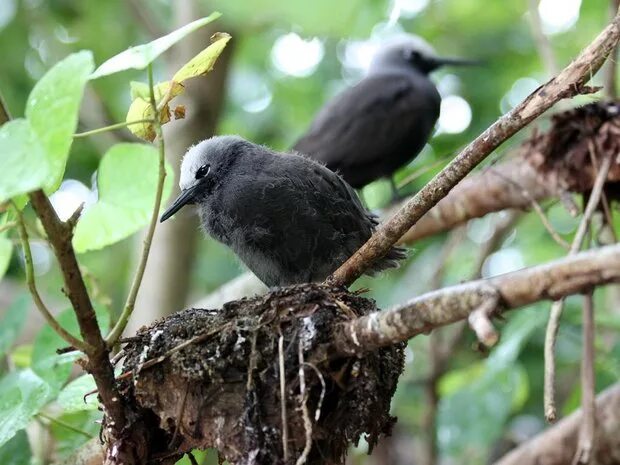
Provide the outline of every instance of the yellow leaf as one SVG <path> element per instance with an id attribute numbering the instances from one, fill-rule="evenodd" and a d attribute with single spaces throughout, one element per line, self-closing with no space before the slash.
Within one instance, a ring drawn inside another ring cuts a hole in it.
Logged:
<path id="1" fill-rule="evenodd" d="M 182 83 L 187 79 L 199 76 L 208 73 L 213 67 L 217 59 L 224 49 L 231 37 L 228 33 L 216 33 L 211 38 L 212 44 L 205 49 L 193 58 L 180 69 L 177 72 L 171 80 L 177 83 Z"/>
<path id="2" fill-rule="evenodd" d="M 131 104 L 126 117 L 126 122 L 129 123 L 135 121 L 146 119 L 154 119 L 154 112 L 152 107 L 149 102 L 146 101 L 141 98 L 136 98 Z M 153 141 L 155 138 L 155 129 L 153 124 L 149 122 L 138 123 L 129 125 L 128 128 L 132 133 L 141 139 L 148 141 Z"/>

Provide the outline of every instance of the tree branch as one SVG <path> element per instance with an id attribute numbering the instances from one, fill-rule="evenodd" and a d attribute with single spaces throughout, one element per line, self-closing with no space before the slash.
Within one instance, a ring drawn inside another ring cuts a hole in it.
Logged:
<path id="1" fill-rule="evenodd" d="M 495 463 L 495 465 L 517 465 L 530 464 L 563 465 L 571 463 L 577 449 L 579 429 L 584 420 L 582 411 L 577 411 L 544 432 L 522 444 Z M 596 403 L 596 419 L 599 427 L 597 431 L 597 444 L 593 451 L 594 463 L 605 464 L 617 463 L 617 459 L 620 455 L 620 422 L 618 418 L 618 412 L 620 412 L 620 383 L 612 386 L 597 396 Z"/>
<path id="2" fill-rule="evenodd" d="M 364 316 L 341 325 L 330 349 L 337 354 L 344 355 L 370 351 L 408 339 L 415 336 L 466 318 L 490 299 L 499 299 L 499 304 L 503 310 L 509 310 L 543 300 L 556 299 L 587 290 L 592 287 L 612 282 L 620 282 L 620 245 L 613 245 L 581 253 L 545 264 L 484 280 L 478 280 L 424 294 L 394 308 Z"/>
<path id="3" fill-rule="evenodd" d="M 64 282 L 64 291 L 71 303 L 76 315 L 82 337 L 89 346 L 85 350 L 88 357 L 88 371 L 93 375 L 98 391 L 107 414 L 114 425 L 112 432 L 119 432 L 126 426 L 126 418 L 124 409 L 119 400 L 120 396 L 116 389 L 113 368 L 109 360 L 109 354 L 108 347 L 102 336 L 90 298 L 80 270 L 72 244 L 72 229 L 59 219 L 48 198 L 43 191 L 39 190 L 29 194 L 32 206 L 41 221 L 61 269 Z"/>
<path id="4" fill-rule="evenodd" d="M 85 352 L 92 348 L 88 344 L 72 335 L 61 326 L 51 313 L 43 301 L 38 292 L 35 281 L 32 256 L 29 240 L 22 213 L 16 206 L 14 209 L 18 219 L 18 227 L 24 255 L 26 275 L 26 281 L 34 302 L 38 309 L 52 329 L 69 344 L 80 351 Z"/>
<path id="5" fill-rule="evenodd" d="M 539 88 L 516 107 L 497 121 L 464 149 L 455 159 L 426 185 L 393 217 L 381 226 L 365 244 L 337 270 L 327 279 L 330 284 L 349 285 L 364 273 L 373 262 L 386 254 L 393 245 L 433 206 L 446 196 L 448 192 L 495 149 L 506 140 L 548 109 L 559 100 L 582 93 L 584 85 L 601 66 L 620 38 L 620 15 L 616 15 L 611 24 L 603 30 L 595 40 L 581 52 L 579 56 L 558 75 Z"/>

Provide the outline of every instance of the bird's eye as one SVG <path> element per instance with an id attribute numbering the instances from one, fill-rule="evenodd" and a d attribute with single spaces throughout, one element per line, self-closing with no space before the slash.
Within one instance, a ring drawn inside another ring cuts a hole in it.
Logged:
<path id="1" fill-rule="evenodd" d="M 406 53 L 406 57 L 408 61 L 413 63 L 418 62 L 421 60 L 421 53 L 418 51 L 414 50 L 410 50 Z"/>
<path id="2" fill-rule="evenodd" d="M 201 179 L 208 175 L 208 174 L 210 170 L 210 166 L 209 164 L 205 164 L 200 167 L 196 172 L 195 177 L 197 179 Z"/>

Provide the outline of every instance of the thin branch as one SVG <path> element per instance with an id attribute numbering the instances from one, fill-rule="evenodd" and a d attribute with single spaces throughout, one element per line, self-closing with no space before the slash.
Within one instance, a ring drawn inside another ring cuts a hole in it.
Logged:
<path id="1" fill-rule="evenodd" d="M 578 448 L 573 461 L 573 465 L 587 465 L 592 463 L 593 456 L 593 452 L 595 448 L 596 411 L 595 398 L 595 381 L 594 364 L 595 350 L 594 346 L 595 334 L 594 312 L 593 305 L 593 298 L 592 291 L 584 295 L 583 307 L 582 311 L 583 319 L 582 326 L 583 342 L 581 372 L 581 377 L 582 397 L 581 401 L 583 416 L 583 420 L 580 432 Z"/>
<path id="2" fill-rule="evenodd" d="M 134 309 L 137 297 L 142 281 L 148 260 L 150 250 L 158 219 L 162 198 L 164 182 L 166 176 L 165 165 L 165 150 L 163 134 L 160 119 L 160 113 L 156 106 L 153 75 L 151 64 L 148 67 L 148 76 L 150 91 L 150 102 L 154 112 L 154 126 L 158 142 L 159 158 L 158 181 L 154 205 L 150 223 L 144 239 L 142 255 L 123 310 L 118 321 L 106 339 L 106 341 L 110 347 L 115 345 L 126 327 L 130 317 Z"/>
<path id="3" fill-rule="evenodd" d="M 545 264 L 482 280 L 473 281 L 424 294 L 391 309 L 373 313 L 339 325 L 331 347 L 327 348 L 337 354 L 347 355 L 371 351 L 384 346 L 407 340 L 415 336 L 466 318 L 488 299 L 498 298 L 503 310 L 513 309 L 539 301 L 559 298 L 583 292 L 595 286 L 620 281 L 620 245 L 612 245 L 567 257 Z"/>
<path id="4" fill-rule="evenodd" d="M 74 138 L 82 138 L 103 133 L 115 130 L 124 128 L 132 125 L 139 124 L 148 123 L 155 124 L 155 121 L 152 119 L 142 119 L 129 122 L 122 122 L 99 128 L 79 133 L 73 135 Z"/>
<path id="5" fill-rule="evenodd" d="M 64 329 L 51 313 L 41 298 L 36 286 L 33 263 L 29 239 L 26 229 L 22 212 L 14 205 L 14 210 L 17 216 L 19 233 L 24 255 L 26 275 L 26 282 L 35 304 L 38 309 L 52 329 L 63 339 L 68 343 L 79 350 L 85 352 L 90 348 L 88 344 L 74 336 Z"/>
<path id="6" fill-rule="evenodd" d="M 513 184 L 521 190 L 521 195 L 530 202 L 531 207 L 539 217 L 543 225 L 554 241 L 559 245 L 567 250 L 570 249 L 570 245 L 561 237 L 553 227 L 540 204 L 524 187 L 520 185 L 514 180 L 508 177 L 505 177 L 506 182 Z M 500 171 L 495 171 L 492 167 L 488 171 L 504 178 L 504 174 Z"/>
<path id="7" fill-rule="evenodd" d="M 50 422 L 73 432 L 84 436 L 88 438 L 88 439 L 92 438 L 92 434 L 82 430 L 68 423 L 48 415 L 42 412 L 40 412 L 35 415 Z"/>
<path id="8" fill-rule="evenodd" d="M 616 46 L 611 53 L 607 63 L 604 78 L 604 88 L 606 97 L 613 100 L 617 98 L 617 67 L 618 47 Z M 615 13 L 620 7 L 620 0 L 610 0 L 609 8 L 610 14 L 610 18 L 614 17 Z"/>
<path id="9" fill-rule="evenodd" d="M 533 37 L 539 54 L 549 76 L 553 76 L 557 74 L 559 70 L 558 64 L 552 47 L 547 35 L 543 31 L 541 18 L 538 10 L 539 0 L 529 0 L 529 6 L 528 11 L 530 19 L 530 24 Z"/>
<path id="10" fill-rule="evenodd" d="M 0 126 L 9 121 L 10 121 L 11 117 L 7 107 L 4 101 L 2 96 L 0 94 Z"/>
<path id="11" fill-rule="evenodd" d="M 544 352 L 544 363 L 545 367 L 544 374 L 544 410 L 547 421 L 552 422 L 556 420 L 557 416 L 557 410 L 555 404 L 555 348 L 558 330 L 563 310 L 564 299 L 562 298 L 552 304 L 549 319 L 546 330 Z M 606 156 L 602 163 L 594 184 L 592 191 L 576 233 L 568 253 L 569 256 L 577 253 L 581 248 L 590 224 L 592 216 L 599 204 L 603 190 L 604 185 L 612 162 L 612 156 Z"/>
<path id="12" fill-rule="evenodd" d="M 5 225 L 0 226 L 0 233 L 4 232 L 16 226 L 18 222 L 10 221 L 4 224 Z"/>
<path id="13" fill-rule="evenodd" d="M 349 285 L 364 273 L 373 262 L 386 254 L 395 243 L 432 207 L 448 194 L 450 190 L 501 144 L 560 100 L 583 92 L 585 84 L 600 67 L 620 38 L 620 14 L 614 19 L 588 47 L 556 77 L 546 83 L 529 96 L 520 104 L 497 121 L 464 149 L 455 159 L 425 186 L 393 217 L 381 226 L 365 244 L 337 270 L 327 280 L 330 284 Z"/>
<path id="14" fill-rule="evenodd" d="M 71 303 L 77 318 L 81 335 L 88 346 L 85 350 L 88 357 L 88 369 L 95 381 L 107 416 L 113 426 L 109 431 L 116 437 L 118 432 L 122 431 L 126 424 L 125 406 L 119 402 L 120 396 L 114 382 L 114 371 L 109 359 L 108 347 L 102 337 L 93 306 L 80 270 L 72 243 L 73 232 L 70 227 L 59 219 L 49 199 L 40 189 L 29 194 L 30 201 L 35 212 L 40 219 L 61 269 L 64 282 L 64 291 Z"/>

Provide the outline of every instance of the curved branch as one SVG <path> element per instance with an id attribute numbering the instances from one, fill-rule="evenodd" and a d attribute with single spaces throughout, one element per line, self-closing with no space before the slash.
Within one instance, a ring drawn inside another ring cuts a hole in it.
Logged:
<path id="1" fill-rule="evenodd" d="M 494 150 L 506 140 L 543 113 L 559 100 L 584 92 L 584 85 L 601 66 L 608 55 L 620 40 L 620 15 L 617 14 L 611 24 L 603 30 L 595 40 L 581 52 L 579 56 L 556 77 L 546 83 L 529 96 L 520 104 L 493 124 L 471 143 L 447 166 L 426 185 L 393 217 L 381 226 L 365 244 L 337 270 L 327 280 L 330 284 L 349 285 L 364 273 L 373 262 L 386 254 L 393 245 L 427 212 L 444 197 L 458 183 Z"/>
<path id="2" fill-rule="evenodd" d="M 473 281 L 424 294 L 390 310 L 373 313 L 342 324 L 329 350 L 342 355 L 370 351 L 408 339 L 465 318 L 491 300 L 496 299 L 503 310 L 518 308 L 542 300 L 556 299 L 588 290 L 592 287 L 612 282 L 620 282 L 620 245 L 613 245 L 581 253 L 545 264 L 483 280 Z"/>

